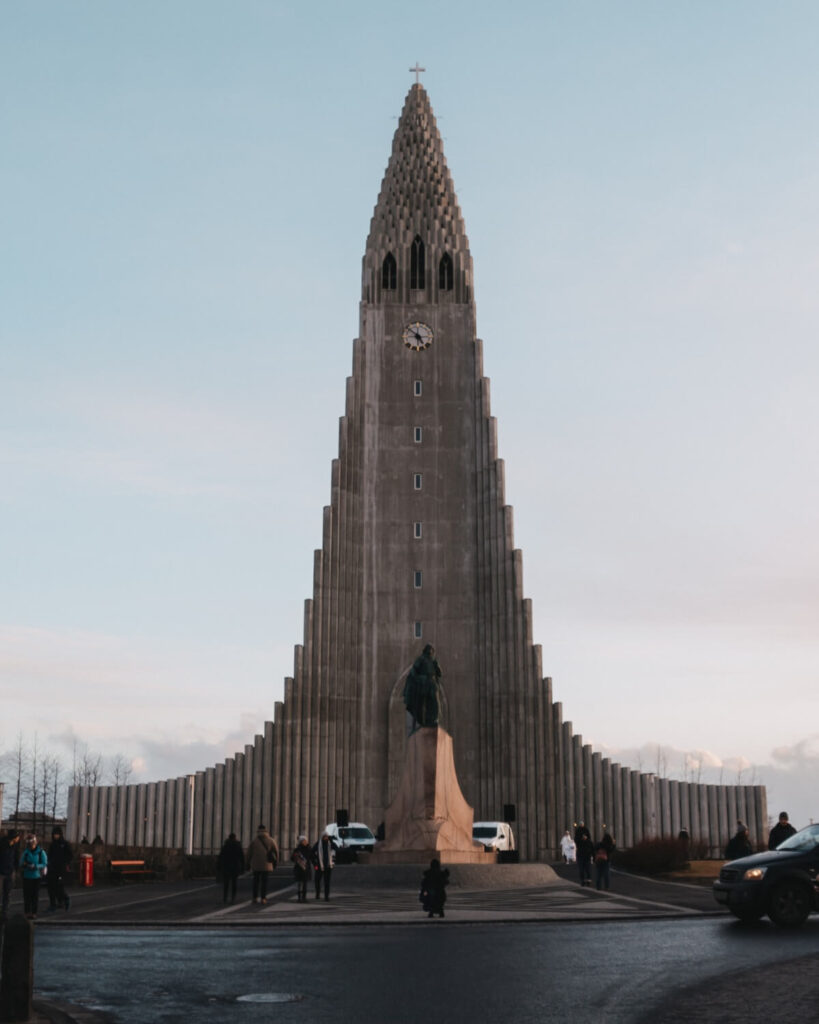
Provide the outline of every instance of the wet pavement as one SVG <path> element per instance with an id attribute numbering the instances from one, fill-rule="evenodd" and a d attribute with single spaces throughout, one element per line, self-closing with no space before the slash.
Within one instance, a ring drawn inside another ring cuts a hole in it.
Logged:
<path id="1" fill-rule="evenodd" d="M 249 877 L 240 878 L 237 902 L 223 904 L 221 887 L 211 880 L 185 882 L 139 882 L 72 890 L 71 911 L 41 914 L 37 926 L 167 926 L 242 927 L 284 925 L 416 924 L 425 921 L 418 902 L 421 869 L 416 867 L 386 867 L 347 865 L 335 869 L 330 900 L 316 900 L 311 887 L 306 904 L 297 903 L 296 890 L 289 867 L 274 872 L 266 906 L 251 902 Z M 613 873 L 611 892 L 577 886 L 572 872 L 540 865 L 494 865 L 482 867 L 452 865 L 446 918 L 463 923 L 521 921 L 615 920 L 694 915 L 724 915 L 707 888 L 660 882 Z"/>
<path id="2" fill-rule="evenodd" d="M 130 1024 L 178 1022 L 249 1024 L 260 1021 L 344 1023 L 368 1020 L 433 1024 L 472 1020 L 630 1024 L 682 1020 L 676 1012 L 682 1006 L 700 1022 L 768 1019 L 760 1000 L 748 1001 L 744 971 L 780 970 L 780 962 L 811 954 L 819 961 L 819 920 L 795 934 L 783 935 L 773 929 L 749 930 L 724 918 L 687 917 L 680 919 L 474 924 L 425 919 L 421 927 L 403 925 L 293 928 L 42 929 L 37 938 L 36 979 L 41 998 L 80 1005 L 108 1020 Z M 781 1006 L 782 992 L 775 984 L 762 992 Z M 736 1017 L 724 1012 L 742 1005 L 753 1017 Z M 789 1022 L 815 1020 L 815 1000 L 809 1017 L 785 1016 Z M 703 989 L 709 992 L 705 1006 L 696 998 Z M 814 970 L 806 974 L 816 990 Z"/>
<path id="3" fill-rule="evenodd" d="M 781 1015 L 783 994 L 777 979 L 788 979 L 788 1024 L 816 1020 L 819 916 L 797 932 L 782 932 L 764 921 L 748 929 L 715 904 L 709 887 L 655 881 L 613 872 L 610 893 L 577 886 L 573 869 L 529 865 L 453 868 L 445 919 L 427 920 L 417 899 L 420 868 L 337 867 L 330 899 L 298 904 L 289 869 L 275 872 L 267 905 L 250 902 L 249 879 L 240 879 L 239 900 L 226 906 L 214 881 L 132 883 L 72 890 L 71 911 L 41 916 L 36 927 L 36 988 L 42 1020 L 63 1024 L 222 1021 L 227 1011 L 235 1024 L 274 1018 L 278 1021 L 357 1021 L 360 1016 L 396 1021 L 453 1021 L 474 1016 L 533 1021 L 677 1024 L 684 1019 L 731 1024 Z"/>

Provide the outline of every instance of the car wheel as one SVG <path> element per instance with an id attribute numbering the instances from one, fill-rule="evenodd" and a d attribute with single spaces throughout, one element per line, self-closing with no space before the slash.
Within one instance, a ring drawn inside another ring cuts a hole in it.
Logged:
<path id="1" fill-rule="evenodd" d="M 736 918 L 745 923 L 752 923 L 758 921 L 764 912 L 762 909 L 758 909 L 751 907 L 730 907 L 729 910 Z"/>
<path id="2" fill-rule="evenodd" d="M 804 884 L 794 881 L 788 881 L 776 885 L 771 892 L 768 909 L 768 916 L 777 926 L 790 928 L 802 925 L 810 913 L 811 907 L 811 894 L 809 890 Z"/>

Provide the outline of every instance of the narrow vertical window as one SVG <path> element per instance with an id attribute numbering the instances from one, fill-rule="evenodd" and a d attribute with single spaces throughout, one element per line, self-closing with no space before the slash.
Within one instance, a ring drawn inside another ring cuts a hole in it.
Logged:
<path id="1" fill-rule="evenodd" d="M 418 490 L 422 489 L 422 474 L 416 473 L 414 476 L 414 489 Z"/>
<path id="2" fill-rule="evenodd" d="M 423 635 L 422 624 L 420 621 L 416 621 L 414 629 L 414 635 L 416 639 L 420 639 Z"/>
<path id="3" fill-rule="evenodd" d="M 414 385 L 414 396 L 418 397 L 422 395 L 422 380 L 415 380 Z"/>
<path id="4" fill-rule="evenodd" d="M 422 427 L 414 427 L 414 439 L 415 443 L 422 443 Z"/>
<path id="5" fill-rule="evenodd" d="M 414 585 L 415 589 L 422 589 L 422 571 L 415 570 L 414 575 Z"/>
<path id="6" fill-rule="evenodd" d="M 422 536 L 422 522 L 414 522 L 414 537 L 419 540 Z"/>
<path id="7" fill-rule="evenodd" d="M 396 289 L 397 283 L 397 275 L 396 260 L 390 251 L 383 260 L 382 267 L 382 288 L 386 290 L 392 290 Z"/>
<path id="8" fill-rule="evenodd" d="M 453 286 L 453 263 L 451 258 L 448 253 L 444 253 L 439 263 L 439 290 L 446 291 L 452 290 Z"/>
<path id="9" fill-rule="evenodd" d="M 410 254 L 410 289 L 425 289 L 425 249 L 424 244 L 420 236 L 416 235 L 411 247 Z"/>

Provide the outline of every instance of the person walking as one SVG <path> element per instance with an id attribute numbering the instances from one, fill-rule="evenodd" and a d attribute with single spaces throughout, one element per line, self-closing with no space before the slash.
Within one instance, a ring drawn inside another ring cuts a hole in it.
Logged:
<path id="1" fill-rule="evenodd" d="M 22 873 L 23 883 L 24 911 L 26 918 L 33 920 L 37 918 L 39 890 L 42 877 L 46 875 L 48 862 L 47 856 L 39 842 L 36 835 L 30 834 L 26 841 L 26 847 L 20 859 L 20 869 Z"/>
<path id="2" fill-rule="evenodd" d="M 298 837 L 298 843 L 291 854 L 291 860 L 294 865 L 294 875 L 297 885 L 297 902 L 307 902 L 307 884 L 311 873 L 310 848 L 306 834 Z"/>
<path id="3" fill-rule="evenodd" d="M 446 889 L 449 879 L 449 869 L 442 869 L 438 858 L 430 861 L 430 867 L 424 873 L 422 877 L 420 896 L 423 908 L 431 919 L 436 913 L 442 918 L 444 917 L 444 904 L 446 900 Z"/>
<path id="4" fill-rule="evenodd" d="M 596 887 L 599 891 L 602 887 L 609 891 L 611 862 L 615 846 L 614 840 L 610 833 L 604 830 L 601 840 L 596 844 L 594 858 L 595 865 Z"/>
<path id="5" fill-rule="evenodd" d="M 778 823 L 771 830 L 769 834 L 768 845 L 768 850 L 774 850 L 783 842 L 797 831 L 790 823 L 788 813 L 784 811 L 778 815 Z"/>
<path id="6" fill-rule="evenodd" d="M 581 821 L 575 833 L 576 853 L 580 882 L 581 886 L 591 886 L 591 865 L 595 852 L 595 848 L 588 830 Z"/>
<path id="7" fill-rule="evenodd" d="M 575 863 L 576 858 L 576 845 L 569 830 L 565 830 L 560 842 L 561 853 L 565 864 Z"/>
<path id="8" fill-rule="evenodd" d="M 269 834 L 265 826 L 261 823 L 258 828 L 256 836 L 249 846 L 247 853 L 247 863 L 249 868 L 253 873 L 252 902 L 267 904 L 267 889 L 269 877 L 276 866 L 279 858 L 279 852 L 277 843 Z"/>
<path id="9" fill-rule="evenodd" d="M 322 880 L 324 881 L 324 895 L 325 901 L 329 900 L 332 872 L 335 865 L 335 845 L 328 832 L 324 831 L 319 841 L 312 847 L 312 860 L 315 870 L 315 898 L 319 900 Z"/>
<path id="10" fill-rule="evenodd" d="M 70 906 L 70 898 L 65 888 L 67 876 L 71 869 L 73 855 L 71 847 L 64 837 L 62 829 L 56 825 L 52 831 L 52 841 L 48 850 L 48 862 L 47 889 L 49 897 L 49 912 L 55 912 L 61 906 L 67 911 Z"/>
<path id="11" fill-rule="evenodd" d="M 20 835 L 14 831 L 4 829 L 0 834 L 0 883 L 2 887 L 1 895 L 2 899 L 1 907 L 3 919 L 7 915 L 17 862 L 20 843 Z"/>
<path id="12" fill-rule="evenodd" d="M 725 860 L 735 860 L 743 857 L 750 856 L 753 852 L 749 837 L 749 829 L 739 820 L 736 834 L 731 839 L 727 845 L 725 851 Z"/>
<path id="13" fill-rule="evenodd" d="M 241 844 L 238 840 L 235 833 L 231 832 L 223 844 L 217 859 L 217 872 L 221 877 L 223 884 L 223 902 L 227 903 L 229 891 L 231 902 L 236 902 L 237 880 L 245 869 L 245 857 Z"/>

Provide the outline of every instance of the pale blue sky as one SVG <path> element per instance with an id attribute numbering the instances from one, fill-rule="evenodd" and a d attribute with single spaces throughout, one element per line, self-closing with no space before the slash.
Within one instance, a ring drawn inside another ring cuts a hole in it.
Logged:
<path id="1" fill-rule="evenodd" d="M 22 731 L 52 746 L 74 734 L 97 749 L 135 757 L 142 781 L 201 769 L 244 745 L 272 713 L 302 634 L 303 599 L 308 598 L 358 320 L 361 256 L 396 123 L 417 59 L 439 123 L 475 260 L 477 310 L 499 439 L 542 659 L 565 713 L 586 740 L 632 762 L 642 744 L 667 745 L 672 771 L 685 751 L 703 751 L 730 782 L 744 758 L 800 825 L 814 815 L 819 769 L 819 539 L 817 295 L 819 8 L 813 3 L 465 3 L 142 3 L 4 3 L 0 9 L 0 282 L 0 430 L 0 751 Z"/>

